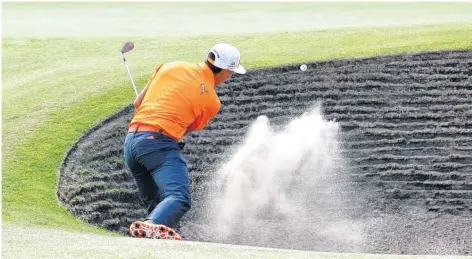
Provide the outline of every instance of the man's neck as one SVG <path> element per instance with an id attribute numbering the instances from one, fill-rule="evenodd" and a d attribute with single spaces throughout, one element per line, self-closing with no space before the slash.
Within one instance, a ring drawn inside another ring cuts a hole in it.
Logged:
<path id="1" fill-rule="evenodd" d="M 203 71 L 211 81 L 215 82 L 215 76 L 213 72 L 209 66 L 204 62 L 200 62 L 198 65 Z"/>

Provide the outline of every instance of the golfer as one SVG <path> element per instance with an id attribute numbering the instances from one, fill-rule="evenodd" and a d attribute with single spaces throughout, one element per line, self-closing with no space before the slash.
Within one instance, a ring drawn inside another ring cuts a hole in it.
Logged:
<path id="1" fill-rule="evenodd" d="M 219 43 L 211 48 L 205 60 L 197 64 L 180 61 L 162 64 L 154 71 L 146 86 L 134 101 L 135 113 L 129 125 L 129 129 L 124 144 L 124 159 L 134 178 L 138 188 L 140 196 L 146 207 L 148 213 L 145 221 L 134 221 L 130 227 L 130 235 L 134 237 L 182 240 L 181 236 L 173 229 L 184 215 L 191 207 L 191 202 L 189 174 L 186 162 L 180 151 L 178 141 L 190 132 L 202 130 L 219 112 L 221 106 L 215 87 L 230 79 L 233 73 L 245 74 L 246 70 L 240 63 L 240 53 L 236 47 L 225 43 Z"/>

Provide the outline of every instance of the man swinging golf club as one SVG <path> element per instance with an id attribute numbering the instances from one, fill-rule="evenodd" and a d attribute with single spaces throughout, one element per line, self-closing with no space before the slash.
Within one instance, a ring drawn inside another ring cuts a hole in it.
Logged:
<path id="1" fill-rule="evenodd" d="M 186 162 L 181 153 L 178 143 L 187 133 L 201 130 L 209 124 L 210 120 L 216 116 L 221 106 L 215 87 L 230 79 L 233 73 L 245 74 L 246 70 L 240 63 L 240 52 L 234 46 L 224 43 L 219 43 L 211 48 L 206 59 L 200 63 L 196 64 L 180 61 L 163 64 L 156 68 L 142 91 L 134 100 L 135 114 L 131 121 L 124 145 L 124 159 L 133 176 L 138 187 L 140 196 L 146 206 L 148 214 L 145 221 L 134 221 L 130 227 L 130 235 L 134 237 L 182 240 L 181 236 L 173 229 L 184 215 L 191 207 L 191 200 L 189 175 Z"/>

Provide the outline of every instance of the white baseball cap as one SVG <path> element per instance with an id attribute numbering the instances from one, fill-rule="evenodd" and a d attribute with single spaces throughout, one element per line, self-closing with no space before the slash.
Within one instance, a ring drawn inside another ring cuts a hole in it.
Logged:
<path id="1" fill-rule="evenodd" d="M 209 53 L 213 53 L 216 59 L 213 61 L 209 59 L 209 62 L 215 66 L 222 69 L 227 69 L 236 73 L 241 74 L 246 74 L 246 69 L 240 64 L 240 60 L 241 56 L 239 50 L 235 47 L 229 44 L 225 43 L 218 43 L 212 47 Z"/>

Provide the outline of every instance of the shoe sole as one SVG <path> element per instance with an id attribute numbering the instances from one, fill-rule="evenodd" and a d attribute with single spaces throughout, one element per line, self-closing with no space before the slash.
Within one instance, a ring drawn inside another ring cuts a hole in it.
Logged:
<path id="1" fill-rule="evenodd" d="M 172 229 L 163 225 L 153 224 L 145 222 L 141 222 L 133 222 L 130 227 L 130 234 L 132 237 L 141 238 L 161 239 L 172 240 L 182 240 L 182 238 Z"/>

